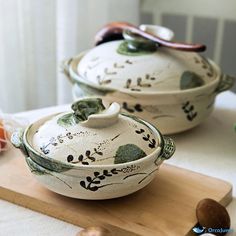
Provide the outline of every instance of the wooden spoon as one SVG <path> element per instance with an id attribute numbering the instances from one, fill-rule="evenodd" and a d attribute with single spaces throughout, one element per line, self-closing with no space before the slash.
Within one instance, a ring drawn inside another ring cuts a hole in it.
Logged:
<path id="1" fill-rule="evenodd" d="M 211 228 L 216 229 L 222 229 L 226 230 L 222 232 L 213 232 L 218 236 L 222 236 L 226 234 L 227 234 L 227 230 L 230 229 L 230 217 L 226 209 L 226 208 L 216 201 L 212 199 L 202 199 L 198 204 L 196 210 L 196 214 L 198 221 L 200 225 L 206 227 L 207 229 Z"/>
<path id="2" fill-rule="evenodd" d="M 97 33 L 95 37 L 95 45 L 98 45 L 103 43 L 106 42 L 119 39 L 123 39 L 123 38 L 122 34 L 123 30 L 130 30 L 131 32 L 150 40 L 157 43 L 161 46 L 172 48 L 177 50 L 188 51 L 202 52 L 206 50 L 206 46 L 202 44 L 191 44 L 176 42 L 165 40 L 153 34 L 143 31 L 135 26 L 129 23 L 123 22 L 114 22 L 106 25 L 100 30 Z"/>

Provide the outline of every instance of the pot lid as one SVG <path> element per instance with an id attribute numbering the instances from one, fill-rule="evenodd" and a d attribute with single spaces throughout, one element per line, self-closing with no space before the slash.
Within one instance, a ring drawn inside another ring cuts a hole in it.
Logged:
<path id="1" fill-rule="evenodd" d="M 117 164 L 137 160 L 150 154 L 159 147 L 159 136 L 157 136 L 156 131 L 152 126 L 138 118 L 120 114 L 120 107 L 118 103 L 112 103 L 107 109 L 103 104 L 101 99 L 97 98 L 90 98 L 80 100 L 72 104 L 72 108 L 73 112 L 62 113 L 55 116 L 45 122 L 38 128 L 33 136 L 32 143 L 34 149 L 46 156 L 60 161 L 66 163 L 77 165 Z"/>
<path id="2" fill-rule="evenodd" d="M 98 86 L 109 89 L 116 90 L 144 92 L 173 91 L 190 89 L 205 85 L 216 78 L 216 72 L 210 62 L 199 54 L 192 52 L 179 51 L 164 47 L 158 47 L 158 45 L 150 41 L 139 36 L 135 35 L 128 31 L 124 31 L 124 36 L 125 40 L 121 40 L 104 43 L 92 49 L 85 54 L 78 63 L 76 73 L 84 80 L 82 81 L 93 86 Z"/>

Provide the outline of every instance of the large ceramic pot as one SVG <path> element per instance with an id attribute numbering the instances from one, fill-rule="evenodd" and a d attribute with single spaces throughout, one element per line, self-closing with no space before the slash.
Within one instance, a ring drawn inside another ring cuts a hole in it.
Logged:
<path id="1" fill-rule="evenodd" d="M 75 100 L 82 96 L 100 96 L 108 102 L 118 102 L 121 106 L 123 111 L 140 117 L 154 124 L 162 133 L 167 134 L 175 133 L 190 129 L 201 123 L 212 111 L 215 99 L 218 94 L 231 88 L 234 82 L 233 78 L 223 74 L 217 65 L 212 61 L 195 52 L 188 52 L 166 47 L 159 47 L 156 43 L 132 33 L 124 29 L 123 35 L 125 39 L 103 43 L 90 50 L 72 58 L 64 63 L 64 70 L 74 85 L 73 90 L 73 95 Z M 148 31 L 151 27 L 152 33 L 156 32 L 154 26 L 147 26 L 142 28 Z"/>
<path id="2" fill-rule="evenodd" d="M 101 100 L 96 98 L 79 100 L 71 106 L 74 112 L 62 113 L 43 118 L 31 125 L 23 131 L 18 131 L 12 135 L 12 142 L 14 146 L 21 149 L 25 156 L 29 168 L 32 173 L 44 186 L 53 191 L 66 196 L 83 199 L 106 199 L 120 197 L 134 192 L 146 186 L 155 176 L 155 174 L 164 160 L 170 158 L 173 154 L 175 150 L 175 145 L 171 139 L 163 136 L 154 126 L 143 120 L 132 116 L 120 114 L 120 107 L 118 103 L 113 103 L 106 109 Z"/>

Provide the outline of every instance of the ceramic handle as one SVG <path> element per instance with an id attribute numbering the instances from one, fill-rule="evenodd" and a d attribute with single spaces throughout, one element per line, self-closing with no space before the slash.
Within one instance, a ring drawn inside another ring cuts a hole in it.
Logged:
<path id="1" fill-rule="evenodd" d="M 119 115 L 120 111 L 120 106 L 119 104 L 115 102 L 111 104 L 109 108 L 106 109 L 103 103 L 101 98 L 91 97 L 89 98 L 84 98 L 77 101 L 73 103 L 71 107 L 74 112 L 73 116 L 75 121 L 75 123 L 80 123 L 80 125 L 91 128 L 101 128 L 110 126 L 117 122 L 118 120 Z"/>
<path id="2" fill-rule="evenodd" d="M 119 115 L 120 111 L 120 105 L 117 103 L 115 102 L 111 104 L 109 108 L 103 111 L 102 113 L 89 115 L 87 120 L 81 123 L 83 126 L 91 128 L 101 128 L 108 127 L 116 123 L 118 120 Z"/>
<path id="3" fill-rule="evenodd" d="M 171 138 L 167 137 L 163 137 L 164 141 L 161 157 L 161 158 L 165 159 L 169 159 L 174 153 L 176 149 L 175 143 L 174 142 Z"/>
<path id="4" fill-rule="evenodd" d="M 123 32 L 123 36 L 127 44 L 123 44 L 128 46 L 128 51 L 138 51 L 142 50 L 147 51 L 153 52 L 151 51 L 156 51 L 158 46 L 155 42 L 147 39 L 136 34 L 134 34 L 129 30 L 124 30 Z"/>
<path id="5" fill-rule="evenodd" d="M 19 148 L 23 154 L 27 157 L 29 156 L 26 148 L 23 142 L 23 137 L 24 131 L 23 129 L 19 129 L 13 133 L 11 137 L 11 143 L 12 143 L 14 147 Z"/>
<path id="6" fill-rule="evenodd" d="M 217 87 L 215 91 L 216 93 L 220 93 L 224 91 L 229 90 L 234 84 L 236 80 L 236 78 L 232 77 L 228 75 L 223 74 Z"/>

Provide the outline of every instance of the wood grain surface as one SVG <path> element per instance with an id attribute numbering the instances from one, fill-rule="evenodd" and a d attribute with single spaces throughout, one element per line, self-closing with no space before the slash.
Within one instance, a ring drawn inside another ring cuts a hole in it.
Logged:
<path id="1" fill-rule="evenodd" d="M 196 223 L 195 209 L 198 202 L 204 198 L 212 198 L 220 202 L 225 206 L 232 200 L 232 189 L 231 184 L 221 180 L 203 175 L 190 171 L 165 164 L 162 165 L 155 179 L 145 188 L 135 193 L 125 197 L 110 200 L 90 201 L 74 199 L 59 195 L 48 190 L 39 184 L 33 177 L 28 168 L 22 155 L 19 150 L 11 149 L 8 153 L 0 158 L 0 198 L 62 220 L 82 227 L 97 226 L 101 226 L 111 231 L 113 236 L 124 235 L 148 235 L 175 236 L 191 235 L 191 229 Z"/>

